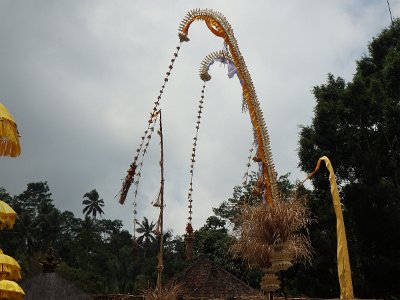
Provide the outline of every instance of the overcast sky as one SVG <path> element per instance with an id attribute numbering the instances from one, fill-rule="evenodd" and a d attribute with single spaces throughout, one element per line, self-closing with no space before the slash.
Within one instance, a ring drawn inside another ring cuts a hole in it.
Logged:
<path id="1" fill-rule="evenodd" d="M 315 101 L 311 92 L 313 86 L 325 83 L 328 72 L 350 81 L 355 71 L 355 61 L 367 53 L 367 43 L 391 22 L 386 1 L 345 0 L 237 1 L 233 0 L 203 1 L 175 0 L 134 1 L 130 0 L 106 1 L 95 0 L 39 1 L 0 0 L 0 100 L 14 116 L 21 134 L 22 155 L 16 159 L 0 158 L 0 183 L 12 196 L 22 193 L 30 182 L 47 181 L 53 195 L 55 205 L 61 210 L 69 210 L 82 217 L 82 195 L 96 188 L 105 203 L 105 218 L 123 220 L 125 228 L 132 232 L 132 192 L 122 207 L 115 198 L 147 124 L 147 120 L 178 41 L 178 25 L 187 12 L 194 8 L 211 8 L 224 14 L 232 27 L 254 83 L 270 135 L 275 164 L 279 174 L 291 173 L 292 180 L 306 176 L 298 168 L 297 154 L 299 125 L 310 125 Z M 202 122 L 200 129 L 194 180 L 193 226 L 197 230 L 212 213 L 212 209 L 232 195 L 233 187 L 241 183 L 252 138 L 249 115 L 241 112 L 241 87 L 237 78 L 228 79 L 226 68 L 215 63 L 211 69 L 212 80 L 207 84 Z M 187 215 L 187 193 L 192 139 L 194 135 L 198 101 L 202 85 L 198 72 L 201 61 L 210 52 L 223 49 L 223 42 L 209 31 L 203 22 L 195 22 L 189 29 L 190 42 L 183 45 L 162 99 L 165 146 L 166 227 L 181 235 L 184 231 Z M 138 218 L 145 216 L 155 221 L 158 211 L 150 205 L 159 190 L 159 141 L 153 138 L 144 163 L 138 198 Z M 400 17 L 400 0 L 390 1 L 393 16 Z"/>

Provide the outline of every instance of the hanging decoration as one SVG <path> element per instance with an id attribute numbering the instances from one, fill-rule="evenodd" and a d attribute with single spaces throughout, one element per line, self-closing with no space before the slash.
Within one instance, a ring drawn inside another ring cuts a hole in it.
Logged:
<path id="1" fill-rule="evenodd" d="M 209 73 L 209 69 L 214 63 L 219 62 L 228 66 L 228 77 L 232 78 L 237 74 L 237 70 L 228 51 L 224 50 L 209 53 L 201 63 L 199 71 L 199 75 L 203 83 L 200 99 L 199 98 L 198 112 L 196 124 L 196 132 L 193 140 L 191 157 L 190 162 L 190 179 L 189 188 L 187 196 L 188 202 L 188 222 L 185 229 L 186 231 L 185 237 L 186 251 L 186 259 L 189 260 L 193 259 L 193 242 L 194 240 L 192 223 L 193 193 L 193 185 L 194 167 L 196 160 L 196 152 L 198 140 L 198 137 L 200 126 L 203 109 L 205 88 L 206 88 L 206 82 L 210 80 L 211 76 Z"/>
<path id="2" fill-rule="evenodd" d="M 193 240 L 194 240 L 192 224 L 193 192 L 193 185 L 194 167 L 196 160 L 196 152 L 198 140 L 198 135 L 200 127 L 201 120 L 201 116 L 203 111 L 204 95 L 206 86 L 207 79 L 203 79 L 204 83 L 201 91 L 201 95 L 199 101 L 197 116 L 196 127 L 195 125 L 196 131 L 195 135 L 193 139 L 192 150 L 190 161 L 190 172 L 189 170 L 190 175 L 189 188 L 187 196 L 188 202 L 188 222 L 186 226 L 185 242 L 186 246 L 186 259 L 190 261 L 193 257 Z"/>
<path id="3" fill-rule="evenodd" d="M 318 170 L 322 161 L 324 161 L 329 173 L 330 188 L 333 202 L 334 209 L 336 217 L 337 231 L 337 253 L 338 275 L 340 287 L 340 299 L 354 299 L 351 271 L 349 255 L 348 251 L 346 234 L 344 222 L 340 200 L 339 193 L 333 168 L 331 163 L 328 157 L 324 156 L 318 160 L 315 170 L 307 176 L 307 177 L 303 182 L 312 177 Z"/>
<path id="4" fill-rule="evenodd" d="M 0 102 L 0 156 L 5 156 L 16 157 L 20 155 L 21 149 L 19 139 L 19 133 L 17 127 L 17 125 L 12 116 L 4 105 Z"/>
<path id="5" fill-rule="evenodd" d="M 194 251 L 193 247 L 194 239 L 193 228 L 191 222 L 188 222 L 185 229 L 186 233 L 184 237 L 185 245 L 185 256 L 188 261 L 192 260 L 194 256 Z"/>
<path id="6" fill-rule="evenodd" d="M 214 52 L 213 52 L 207 55 L 205 59 L 201 62 L 201 65 L 199 71 L 200 78 L 204 81 L 208 81 L 211 79 L 211 75 L 209 74 L 209 70 L 211 66 L 212 65 L 216 62 L 219 62 L 228 66 L 228 78 L 233 78 L 235 74 L 236 76 L 237 74 L 237 70 L 228 51 L 226 50 L 222 50 Z"/>
<path id="7" fill-rule="evenodd" d="M 205 89 L 206 85 L 204 81 L 204 83 L 201 92 L 198 109 L 197 119 L 195 129 L 196 127 L 196 132 L 194 137 L 193 140 L 191 157 L 190 162 L 191 162 L 190 167 L 190 177 L 189 190 L 187 196 L 189 204 L 188 206 L 189 210 L 188 217 L 188 222 L 191 223 L 192 221 L 192 207 L 193 197 L 192 199 L 193 193 L 193 181 L 194 169 L 194 165 L 196 161 L 196 152 L 198 140 L 198 135 L 200 127 L 202 110 L 203 110 L 204 96 Z"/>
<path id="8" fill-rule="evenodd" d="M 238 75 L 238 71 L 228 50 L 224 49 L 219 51 L 213 52 L 206 56 L 206 57 L 202 62 L 199 71 L 200 78 L 204 81 L 208 81 L 212 78 L 209 72 L 210 67 L 216 62 L 219 62 L 223 64 L 227 65 L 228 73 L 228 78 L 231 79 L 236 75 L 238 78 L 241 85 L 244 83 L 241 80 Z M 242 107 L 242 112 L 247 112 L 247 104 L 243 96 Z"/>
<path id="9" fill-rule="evenodd" d="M 2 250 L 0 248 L 0 279 L 15 280 L 20 280 L 21 278 L 21 272 L 20 274 L 21 269 L 20 265 L 18 263 L 15 259 L 10 256 L 4 254 Z"/>
<path id="10" fill-rule="evenodd" d="M 0 200 L 0 230 L 4 230 L 2 229 L 7 228 L 11 229 L 14 225 L 16 220 L 17 215 L 15 211 L 5 202 Z"/>
<path id="11" fill-rule="evenodd" d="M 242 87 L 243 101 L 242 110 L 248 110 L 253 128 L 255 140 L 255 146 L 256 152 L 253 159 L 258 165 L 259 170 L 256 177 L 258 177 L 253 190 L 254 195 L 263 199 L 263 203 L 259 203 L 258 207 L 264 209 L 271 210 L 281 202 L 277 184 L 277 177 L 270 147 L 270 142 L 268 132 L 258 100 L 252 80 L 238 46 L 231 26 L 222 14 L 208 9 L 196 9 L 189 12 L 182 21 L 179 28 L 179 36 L 181 41 L 189 41 L 188 34 L 190 25 L 195 21 L 199 20 L 205 22 L 209 30 L 215 35 L 223 39 L 225 47 L 225 52 L 229 54 L 229 59 L 227 59 L 227 55 L 223 53 L 224 58 L 216 60 L 218 55 L 211 55 L 208 61 L 204 62 L 201 68 L 207 71 L 211 64 L 216 61 L 228 61 L 228 69 L 232 75 L 237 74 Z M 268 270 L 262 284 L 268 285 L 271 281 L 275 288 L 280 286 L 273 274 L 275 270 Z M 282 245 L 282 248 L 271 250 L 271 254 L 269 259 L 278 258 L 284 254 L 287 250 L 287 245 Z M 207 72 L 201 72 L 201 79 L 204 81 L 211 78 Z M 244 244 L 244 249 L 252 248 L 250 240 L 245 240 Z M 305 240 L 303 246 L 306 254 L 309 249 Z M 288 261 L 280 267 L 288 267 L 292 262 Z M 252 149 L 247 167 L 249 167 L 253 150 Z M 245 174 L 245 181 L 247 183 L 248 169 Z M 256 251 L 255 255 L 263 255 Z M 267 246 L 272 249 L 272 244 Z M 264 290 L 268 290 L 267 286 Z"/>
<path id="12" fill-rule="evenodd" d="M 249 156 L 247 158 L 246 168 L 245 172 L 243 176 L 243 180 L 242 184 L 245 185 L 248 183 L 249 172 L 251 164 L 251 159 L 252 159 L 255 146 L 253 142 L 251 149 L 250 147 L 249 152 Z"/>
<path id="13" fill-rule="evenodd" d="M 182 41 L 180 41 L 178 46 L 177 46 L 169 65 L 158 95 L 148 120 L 148 125 L 143 134 L 132 163 L 131 163 L 126 175 L 122 182 L 122 186 L 117 196 L 119 203 L 124 205 L 130 188 L 133 182 L 135 187 L 133 205 L 133 229 L 132 252 L 133 259 L 137 259 L 138 247 L 138 243 L 136 237 L 136 224 L 138 223 L 137 214 L 137 198 L 144 159 L 153 133 L 155 129 L 155 125 L 158 118 L 159 107 L 161 99 L 177 58 L 180 50 Z"/>
<path id="14" fill-rule="evenodd" d="M 13 280 L 17 280 L 21 279 L 21 268 L 17 261 L 10 256 L 4 254 L 0 248 L 0 299 L 14 299 L 18 300 L 23 298 L 25 294 L 21 287 Z M 16 157 L 20 155 L 21 151 L 19 140 L 19 134 L 16 123 L 11 115 L 4 105 L 0 102 L 0 156 L 5 156 Z M 0 230 L 7 228 L 12 229 L 15 223 L 17 215 L 15 211 L 5 202 L 0 200 Z"/>
<path id="15" fill-rule="evenodd" d="M 143 159 L 147 151 L 154 128 L 156 121 L 157 121 L 159 108 L 163 93 L 170 76 L 176 60 L 178 57 L 179 50 L 180 50 L 182 41 L 181 40 L 178 46 L 177 46 L 170 63 L 165 77 L 158 96 L 156 100 L 148 121 L 148 125 L 141 138 L 141 141 L 138 148 L 136 149 L 136 153 L 133 161 L 128 169 L 127 174 L 123 180 L 121 189 L 117 196 L 120 204 L 124 204 L 129 190 L 133 182 L 136 186 L 135 191 L 135 202 L 138 191 L 139 179 L 141 176 L 141 171 L 143 164 Z M 139 158 L 141 160 L 138 162 Z"/>
<path id="16" fill-rule="evenodd" d="M 206 56 L 206 58 L 202 61 L 199 72 L 201 78 L 204 82 L 211 80 L 211 76 L 209 72 L 210 67 L 216 62 L 219 62 L 228 66 L 228 78 L 232 78 L 236 75 L 238 78 L 241 85 L 244 83 L 239 78 L 237 69 L 234 64 L 233 60 L 227 49 L 218 51 L 213 52 Z M 244 174 L 243 179 L 244 179 L 243 184 L 247 184 L 249 173 L 249 169 L 251 165 L 251 159 L 253 156 L 253 152 L 257 144 L 257 140 L 255 131 L 253 129 L 254 140 L 253 144 L 249 152 L 248 160 L 246 164 L 246 170 Z M 246 112 L 248 110 L 246 101 L 243 96 L 242 107 L 242 112 Z M 225 43 L 225 47 L 227 48 L 227 46 Z"/>
<path id="17" fill-rule="evenodd" d="M 14 281 L 6 280 L 0 280 L 0 299 L 8 299 L 21 300 L 24 298 L 25 294 L 21 287 L 15 282 Z"/>
<path id="18" fill-rule="evenodd" d="M 243 95 L 248 108 L 252 124 L 256 134 L 257 146 L 256 160 L 260 162 L 262 176 L 259 179 L 263 181 L 262 192 L 266 200 L 269 204 L 273 204 L 274 200 L 278 197 L 278 192 L 276 180 L 276 174 L 270 147 L 269 135 L 267 129 L 257 97 L 252 80 L 238 46 L 232 29 L 229 23 L 221 13 L 208 9 L 196 9 L 187 13 L 180 25 L 179 30 L 179 36 L 181 41 L 189 41 L 188 35 L 189 27 L 194 21 L 203 20 L 212 33 L 217 36 L 223 38 L 233 62 L 239 79 L 242 85 Z"/>
<path id="19" fill-rule="evenodd" d="M 223 39 L 226 50 L 210 54 L 203 62 L 200 69 L 200 78 L 204 81 L 199 102 L 196 124 L 196 131 L 193 141 L 190 163 L 190 179 L 188 195 L 188 219 L 185 238 L 187 259 L 193 258 L 193 229 L 192 225 L 193 203 L 193 185 L 194 167 L 196 160 L 196 152 L 203 108 L 206 82 L 212 78 L 208 73 L 209 67 L 217 61 L 228 65 L 228 77 L 232 77 L 236 74 L 241 84 L 243 99 L 242 109 L 249 111 L 254 134 L 254 149 L 252 148 L 247 166 L 249 166 L 253 152 L 257 152 L 252 159 L 258 164 L 259 169 L 257 182 L 254 192 L 261 196 L 265 203 L 260 206 L 265 208 L 277 206 L 273 204 L 279 200 L 276 173 L 271 152 L 268 132 L 250 74 L 237 44 L 232 28 L 223 15 L 212 10 L 204 9 L 196 9 L 188 12 L 180 25 L 178 34 L 180 42 L 175 53 L 156 102 L 148 122 L 148 126 L 145 131 L 133 161 L 123 182 L 121 190 L 118 196 L 121 204 L 125 202 L 130 186 L 135 184 L 134 203 L 134 224 L 137 224 L 136 213 L 136 201 L 144 158 L 158 118 L 162 118 L 159 112 L 159 105 L 165 86 L 182 43 L 189 41 L 188 35 L 189 27 L 194 21 L 201 20 L 205 22 L 209 30 L 215 35 Z M 152 204 L 156 207 L 160 207 L 160 215 L 157 225 L 157 232 L 160 236 L 162 242 L 162 213 L 163 203 L 162 196 L 164 180 L 162 175 L 160 194 Z M 158 274 L 157 287 L 160 283 L 163 266 L 162 255 L 162 248 L 160 248 L 159 260 L 157 268 Z M 246 182 L 248 174 L 248 169 L 244 178 Z M 161 159 L 161 170 L 163 160 Z M 161 292 L 161 287 L 157 288 Z"/>
<path id="20" fill-rule="evenodd" d="M 23 299 L 24 295 L 25 295 L 23 291 L 15 281 L 20 280 L 21 278 L 21 268 L 18 262 L 14 258 L 3 253 L 3 252 L 0 248 L 0 299 Z M 0 201 L 2 204 L 0 207 L 1 228 L 0 229 L 4 229 L 5 227 L 12 228 L 15 222 L 16 215 L 14 210 L 4 202 Z"/>

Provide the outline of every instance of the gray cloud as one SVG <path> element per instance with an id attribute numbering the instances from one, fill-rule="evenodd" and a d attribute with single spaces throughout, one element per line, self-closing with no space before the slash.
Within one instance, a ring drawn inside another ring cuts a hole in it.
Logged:
<path id="1" fill-rule="evenodd" d="M 0 158 L 0 184 L 12 194 L 20 194 L 29 182 L 44 180 L 49 183 L 57 207 L 81 215 L 83 194 L 96 187 L 105 202 L 106 217 L 123 219 L 126 229 L 131 229 L 132 196 L 122 208 L 114 199 L 137 146 L 178 39 L 177 32 L 178 24 L 189 9 L 196 8 L 186 1 L 23 1 L 0 1 L 0 98 L 15 117 L 22 135 L 22 156 L 16 159 Z M 305 176 L 297 168 L 298 125 L 310 123 L 314 102 L 310 91 L 314 85 L 324 83 L 328 71 L 349 81 L 355 69 L 355 61 L 367 52 L 367 42 L 390 22 L 386 4 L 372 1 L 292 1 L 288 2 L 252 1 L 250 5 L 244 1 L 207 1 L 198 1 L 197 6 L 212 8 L 225 14 L 232 26 L 253 79 L 271 136 L 272 149 L 279 174 L 291 172 L 293 179 Z M 231 195 L 233 187 L 241 182 L 252 138 L 249 116 L 241 113 L 241 91 L 237 79 L 227 80 L 225 68 L 215 65 L 210 72 L 213 78 L 207 85 L 204 112 L 200 132 L 194 181 L 194 227 L 201 226 L 213 208 Z M 199 21 L 190 27 L 190 42 L 183 45 L 162 102 L 165 135 L 166 199 L 166 225 L 178 234 L 183 232 L 187 214 L 186 194 L 189 182 L 189 162 L 192 138 L 195 132 L 195 116 L 202 83 L 197 74 L 200 62 L 210 52 L 222 48 L 222 41 L 211 34 Z M 157 139 L 153 139 L 145 162 L 139 196 L 139 217 L 145 215 L 155 220 L 157 211 L 149 205 L 157 193 L 159 183 Z M 400 1 L 391 1 L 393 16 L 400 16 Z"/>

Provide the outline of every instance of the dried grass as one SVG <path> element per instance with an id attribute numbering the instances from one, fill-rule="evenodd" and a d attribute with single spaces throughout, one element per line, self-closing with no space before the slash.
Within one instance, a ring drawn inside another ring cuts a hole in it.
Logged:
<path id="1" fill-rule="evenodd" d="M 240 213 L 237 219 L 238 228 L 236 233 L 238 237 L 237 241 L 231 247 L 231 251 L 237 256 L 244 258 L 251 264 L 255 264 L 263 268 L 269 268 L 271 256 L 275 250 L 273 246 L 279 244 L 283 244 L 285 248 L 291 255 L 295 262 L 311 263 L 312 253 L 312 249 L 309 236 L 300 231 L 307 231 L 307 227 L 312 221 L 309 212 L 306 207 L 305 202 L 305 197 L 296 191 L 287 199 L 283 200 L 277 199 L 272 206 L 261 203 L 253 205 L 243 204 L 240 209 Z"/>
<path id="2" fill-rule="evenodd" d="M 161 298 L 157 290 L 150 287 L 147 288 L 142 294 L 145 300 L 176 300 L 180 291 L 180 286 L 178 285 L 172 285 L 166 287 L 162 289 L 162 294 Z"/>

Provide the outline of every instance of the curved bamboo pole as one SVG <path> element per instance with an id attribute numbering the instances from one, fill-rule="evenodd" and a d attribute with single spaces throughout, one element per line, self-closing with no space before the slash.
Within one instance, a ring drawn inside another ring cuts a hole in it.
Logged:
<path id="1" fill-rule="evenodd" d="M 263 182 L 265 191 L 265 196 L 268 203 L 271 205 L 278 196 L 276 173 L 270 148 L 270 142 L 268 132 L 250 74 L 238 46 L 231 27 L 229 23 L 221 13 L 207 9 L 196 9 L 187 13 L 180 25 L 179 30 L 179 39 L 183 42 L 189 41 L 188 35 L 189 27 L 194 21 L 203 20 L 212 33 L 217 36 L 223 38 L 228 47 L 233 62 L 238 71 L 238 76 L 242 84 L 243 94 L 245 100 L 247 104 L 258 147 L 256 160 L 262 165 Z"/>
<path id="2" fill-rule="evenodd" d="M 208 81 L 211 79 L 211 75 L 209 73 L 209 69 L 212 64 L 216 61 L 221 61 L 219 62 L 225 63 L 229 62 L 229 63 L 233 64 L 233 60 L 229 53 L 225 50 L 219 50 L 221 51 L 216 51 L 211 53 L 207 55 L 203 61 L 201 63 L 199 70 L 199 74 L 200 78 L 204 81 Z"/>

